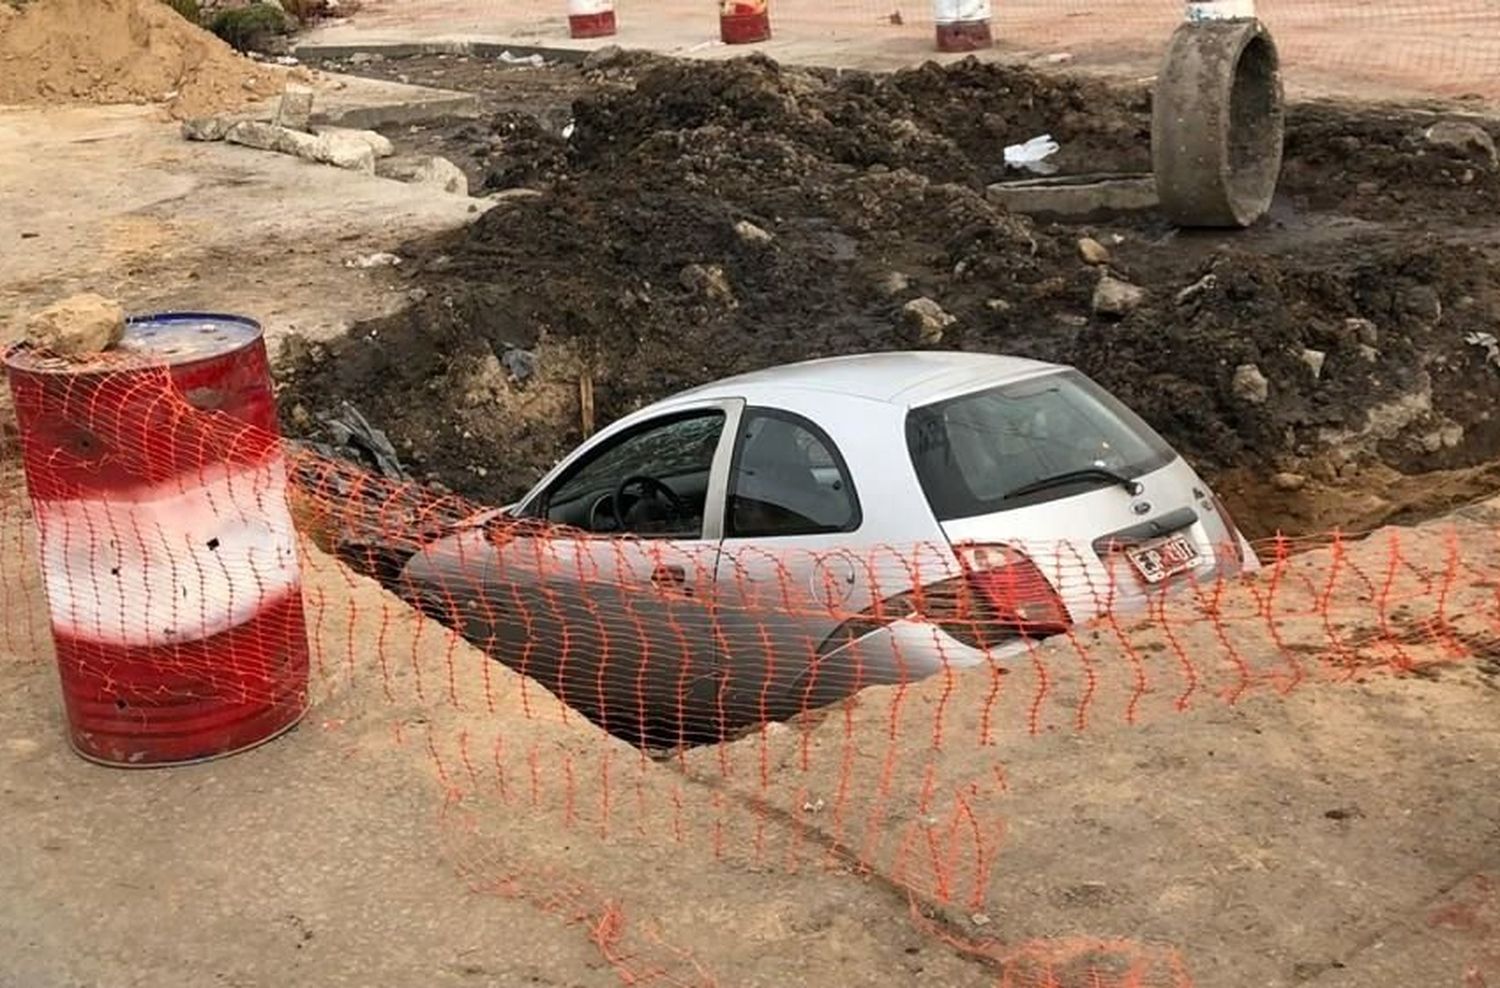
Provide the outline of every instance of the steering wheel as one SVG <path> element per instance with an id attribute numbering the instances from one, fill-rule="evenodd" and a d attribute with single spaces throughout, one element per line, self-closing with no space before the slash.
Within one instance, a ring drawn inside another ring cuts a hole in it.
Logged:
<path id="1" fill-rule="evenodd" d="M 601 510 L 606 504 L 613 505 L 613 494 L 604 494 L 595 500 L 590 508 L 588 516 L 588 531 L 597 533 L 601 531 Z M 619 523 L 617 518 L 611 507 L 610 516 L 614 522 L 615 530 L 618 530 Z"/>
<path id="2" fill-rule="evenodd" d="M 674 513 L 680 518 L 688 518 L 689 512 L 687 504 L 679 495 L 663 482 L 648 475 L 640 474 L 626 477 L 617 486 L 610 500 L 610 508 L 615 519 L 618 532 L 625 531 L 624 513 L 621 507 L 625 493 L 631 487 L 640 487 L 642 495 L 661 495 L 668 503 Z"/>

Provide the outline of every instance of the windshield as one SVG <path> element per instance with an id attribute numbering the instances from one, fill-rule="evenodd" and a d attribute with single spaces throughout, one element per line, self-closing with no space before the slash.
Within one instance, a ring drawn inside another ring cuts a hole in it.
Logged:
<path id="1" fill-rule="evenodd" d="M 909 453 L 928 502 L 940 522 L 1042 503 L 1111 484 L 1111 474 L 1129 480 L 1160 468 L 1175 458 L 1172 450 L 1149 426 L 1112 396 L 1077 371 L 1068 370 L 961 396 L 911 410 L 905 428 Z M 1066 476 L 1070 479 L 1054 484 L 1038 483 Z M 1020 495 L 1015 493 L 1034 485 L 1035 489 Z"/>

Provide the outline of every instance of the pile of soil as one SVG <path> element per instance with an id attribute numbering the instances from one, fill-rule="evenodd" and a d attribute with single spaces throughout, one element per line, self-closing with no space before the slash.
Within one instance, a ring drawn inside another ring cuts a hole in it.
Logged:
<path id="1" fill-rule="evenodd" d="M 1036 224 L 989 201 L 984 184 L 1004 176 L 1002 148 L 1047 131 L 1060 141 L 1063 171 L 1145 169 L 1150 151 L 1148 95 L 973 61 L 884 75 L 788 69 L 755 57 L 722 63 L 651 62 L 635 67 L 634 86 L 606 85 L 574 102 L 572 138 L 506 113 L 493 121 L 489 186 L 507 197 L 464 232 L 404 249 L 418 301 L 397 317 L 362 326 L 329 346 L 297 346 L 286 363 L 288 428 L 304 436 L 346 398 L 387 431 L 416 471 L 477 499 L 502 503 L 524 490 L 582 435 L 578 380 L 590 380 L 601 423 L 686 386 L 784 361 L 859 351 L 933 346 L 1024 355 L 1078 365 L 1140 411 L 1211 478 L 1236 478 L 1243 523 L 1259 535 L 1257 503 L 1351 481 L 1370 463 L 1408 472 L 1466 467 L 1495 457 L 1500 439 L 1488 412 L 1500 380 L 1485 348 L 1464 340 L 1500 322 L 1495 260 L 1483 249 L 1315 217 L 1289 216 L 1256 235 L 1185 236 L 1151 216 L 1096 229 Z M 1104 270 L 1145 290 L 1133 312 L 1096 312 L 1091 301 Z M 1397 508 L 1375 503 L 1357 519 L 1305 516 L 1308 528 L 1375 523 Z M 954 320 L 936 333 L 906 310 L 917 298 L 931 299 Z M 1085 263 L 1078 242 L 1087 233 L 1108 245 L 1107 265 Z M 1449 211 L 1490 186 L 1474 180 L 1445 194 Z M 1331 158 L 1293 158 L 1303 178 L 1336 166 Z M 1281 504 L 1276 524 L 1297 514 Z"/>
<path id="2" fill-rule="evenodd" d="M 34 0 L 13 16 L 0 17 L 0 104 L 79 102 L 88 103 L 164 103 L 174 116 L 182 118 L 236 109 L 253 99 L 279 92 L 282 82 L 279 72 L 244 59 L 216 37 L 194 25 L 159 0 Z"/>

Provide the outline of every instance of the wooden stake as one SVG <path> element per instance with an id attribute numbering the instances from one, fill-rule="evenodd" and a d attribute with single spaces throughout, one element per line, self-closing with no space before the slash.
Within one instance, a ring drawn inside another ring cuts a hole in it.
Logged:
<path id="1" fill-rule="evenodd" d="M 582 435 L 587 440 L 595 430 L 595 408 L 592 376 L 586 373 L 579 378 L 579 391 Z"/>

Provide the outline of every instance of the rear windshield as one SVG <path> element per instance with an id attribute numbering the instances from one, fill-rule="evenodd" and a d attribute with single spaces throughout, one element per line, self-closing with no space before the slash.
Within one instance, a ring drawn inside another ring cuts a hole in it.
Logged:
<path id="1" fill-rule="evenodd" d="M 1173 450 L 1134 413 L 1079 372 L 1068 370 L 957 397 L 910 411 L 906 425 L 908 450 L 926 497 L 939 522 L 1034 505 L 1111 484 L 1109 477 L 1088 470 L 1106 470 L 1128 481 L 1157 469 L 1174 460 Z M 1083 470 L 1076 480 L 1021 495 L 1013 493 L 1031 484 Z"/>

